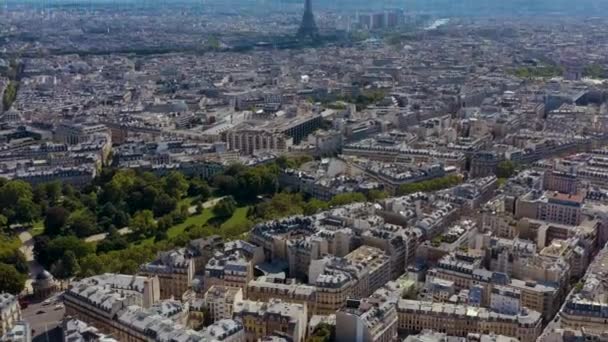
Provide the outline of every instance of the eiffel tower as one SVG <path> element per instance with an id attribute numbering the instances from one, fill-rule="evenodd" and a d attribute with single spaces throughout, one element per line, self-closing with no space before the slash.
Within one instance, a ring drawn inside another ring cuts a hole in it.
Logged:
<path id="1" fill-rule="evenodd" d="M 298 38 L 306 38 L 315 39 L 319 37 L 318 29 L 315 22 L 314 15 L 312 9 L 312 0 L 305 0 L 305 9 L 302 20 L 301 25 L 298 32 Z"/>

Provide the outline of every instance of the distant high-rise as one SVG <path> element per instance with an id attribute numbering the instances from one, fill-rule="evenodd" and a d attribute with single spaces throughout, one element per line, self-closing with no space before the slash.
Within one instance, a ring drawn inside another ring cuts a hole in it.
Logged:
<path id="1" fill-rule="evenodd" d="M 317 38 L 319 34 L 318 29 L 315 22 L 314 15 L 312 9 L 312 0 L 305 0 L 305 10 L 303 16 L 301 25 L 298 32 L 298 37 L 305 38 L 313 38 L 311 39 Z"/>

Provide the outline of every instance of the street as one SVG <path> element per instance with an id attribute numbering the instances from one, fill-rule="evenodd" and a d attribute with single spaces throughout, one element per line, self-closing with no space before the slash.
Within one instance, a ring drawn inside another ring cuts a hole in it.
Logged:
<path id="1" fill-rule="evenodd" d="M 26 282 L 25 289 L 26 293 L 32 293 L 32 283 L 35 278 L 43 269 L 34 258 L 34 241 L 32 235 L 27 231 L 23 231 L 19 233 L 19 238 L 22 244 L 20 250 L 24 255 L 28 264 L 29 270 L 29 277 Z"/>
<path id="2" fill-rule="evenodd" d="M 65 310 L 58 294 L 54 296 L 50 297 L 50 303 L 45 305 L 44 302 L 30 304 L 27 308 L 22 309 L 22 314 L 23 320 L 27 321 L 31 326 L 33 332 L 32 335 L 34 341 L 57 341 L 61 340 L 60 323 L 63 318 Z M 56 307 L 61 304 L 60 308 Z"/>

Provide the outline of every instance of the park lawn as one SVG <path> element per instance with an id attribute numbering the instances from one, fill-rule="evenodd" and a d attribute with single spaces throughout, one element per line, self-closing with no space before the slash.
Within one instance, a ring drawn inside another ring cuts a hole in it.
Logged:
<path id="1" fill-rule="evenodd" d="M 185 204 L 189 206 L 189 207 L 192 206 L 192 202 L 193 203 L 199 198 L 196 196 L 194 197 L 186 197 L 182 199 L 178 202 L 178 207 L 180 207 Z"/>
<path id="2" fill-rule="evenodd" d="M 30 232 L 33 238 L 44 233 L 44 224 L 43 220 L 39 220 L 34 223 Z"/>
<path id="3" fill-rule="evenodd" d="M 227 226 L 246 223 L 247 219 L 247 214 L 249 209 L 249 205 L 244 207 L 240 207 L 236 209 L 231 218 L 230 218 L 223 223 L 221 227 L 223 228 Z"/>
<path id="4" fill-rule="evenodd" d="M 203 210 L 202 214 L 196 214 L 187 218 L 183 223 L 174 226 L 168 229 L 167 233 L 168 239 L 179 235 L 183 233 L 186 228 L 191 225 L 199 225 L 203 226 L 211 219 L 215 217 L 212 208 L 208 208 Z"/>
<path id="5" fill-rule="evenodd" d="M 4 256 L 12 254 L 14 251 L 19 249 L 21 245 L 21 242 L 18 237 L 14 236 L 10 236 L 0 235 L 0 255 Z"/>

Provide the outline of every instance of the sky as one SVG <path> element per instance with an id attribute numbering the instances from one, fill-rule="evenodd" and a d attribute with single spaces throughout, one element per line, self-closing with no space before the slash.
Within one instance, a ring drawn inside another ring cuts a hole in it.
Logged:
<path id="1" fill-rule="evenodd" d="M 317 9 L 337 11 L 352 11 L 356 10 L 401 8 L 413 12 L 425 12 L 440 15 L 476 16 L 495 15 L 520 15 L 551 14 L 597 16 L 608 15 L 608 0 L 370 0 L 313 0 L 314 7 Z M 10 6 L 14 4 L 33 3 L 39 6 L 63 4 L 76 4 L 90 5 L 91 3 L 114 4 L 121 7 L 132 4 L 151 6 L 159 4 L 166 6 L 176 4 L 177 2 L 203 6 L 207 5 L 215 7 L 219 6 L 236 7 L 262 6 L 271 9 L 277 9 L 292 8 L 292 6 L 301 6 L 304 0 L 3 0 Z"/>

